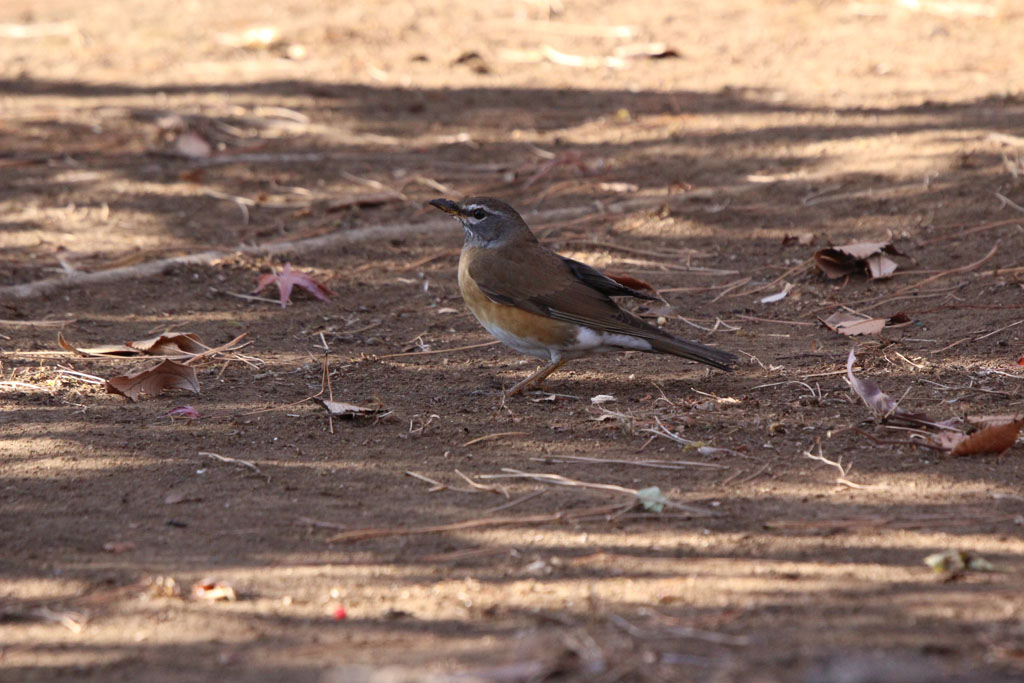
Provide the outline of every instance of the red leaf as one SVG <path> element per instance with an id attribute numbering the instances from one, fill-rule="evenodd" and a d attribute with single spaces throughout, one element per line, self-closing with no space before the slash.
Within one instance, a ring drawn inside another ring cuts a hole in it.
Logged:
<path id="1" fill-rule="evenodd" d="M 325 285 L 307 275 L 297 271 L 292 271 L 289 263 L 285 263 L 280 273 L 263 274 L 258 279 L 256 288 L 253 293 L 258 294 L 271 284 L 277 284 L 282 307 L 286 307 L 290 300 L 292 288 L 296 285 L 305 290 L 319 300 L 326 301 L 336 294 Z"/>

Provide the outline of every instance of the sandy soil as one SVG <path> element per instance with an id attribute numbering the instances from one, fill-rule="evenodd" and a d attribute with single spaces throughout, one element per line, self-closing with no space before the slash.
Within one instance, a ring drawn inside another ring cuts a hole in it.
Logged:
<path id="1" fill-rule="evenodd" d="M 937 420 L 1024 412 L 1022 372 L 1024 205 L 1024 13 L 1013 1 L 741 0 L 726 3 L 476 2 L 180 3 L 7 0 L 0 8 L 0 672 L 3 680 L 580 681 L 1024 681 L 1024 468 L 1019 444 L 1004 454 L 957 457 L 919 445 L 923 435 L 877 422 L 844 382 L 847 353 L 856 348 L 858 376 L 875 380 L 905 409 Z M 635 354 L 576 360 L 537 392 L 503 401 L 500 393 L 536 365 L 495 345 L 462 306 L 455 277 L 461 229 L 423 203 L 472 194 L 496 195 L 518 206 L 547 244 L 572 257 L 645 280 L 662 291 L 673 310 L 644 309 L 678 334 L 739 352 L 744 361 L 735 373 L 711 372 L 678 359 Z M 201 394 L 175 390 L 131 403 L 82 378 L 123 375 L 156 365 L 152 359 L 82 357 L 61 350 L 58 332 L 80 347 L 145 339 L 166 331 L 192 332 L 214 347 L 245 333 L 246 348 L 215 353 L 195 363 Z M 828 244 L 892 240 L 902 253 L 895 277 L 823 279 L 811 257 Z M 338 293 L 323 303 L 297 290 L 289 307 L 248 299 L 259 275 L 288 262 Z M 657 514 L 623 491 L 492 476 L 506 468 L 633 490 L 656 486 L 672 504 Z M 846 337 L 818 322 L 839 309 L 893 320 L 879 335 Z M 330 420 L 318 404 L 326 356 L 333 399 L 382 408 L 383 414 Z M 950 549 L 985 559 L 998 571 L 932 572 L 923 558 Z M 192 585 L 207 579 L 232 588 L 237 600 L 198 599 Z M 787 283 L 794 287 L 782 301 L 762 303 Z M 166 416 L 188 404 L 200 419 Z M 662 426 L 689 446 L 650 432 Z"/>

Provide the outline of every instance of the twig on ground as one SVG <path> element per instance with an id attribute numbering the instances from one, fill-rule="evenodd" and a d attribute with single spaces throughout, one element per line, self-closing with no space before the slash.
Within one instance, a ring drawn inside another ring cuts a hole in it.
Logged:
<path id="1" fill-rule="evenodd" d="M 250 461 L 224 456 L 211 452 L 198 452 L 198 455 L 207 457 L 224 463 L 233 464 L 253 470 L 258 475 L 265 478 L 269 484 L 270 477 L 263 474 L 259 467 L 254 463 Z"/>
<path id="2" fill-rule="evenodd" d="M 745 646 L 751 642 L 747 636 L 736 636 L 678 625 L 649 628 L 645 628 L 634 625 L 618 615 L 611 613 L 608 617 L 609 622 L 638 640 L 647 641 L 660 638 L 689 638 L 722 645 Z"/>
<path id="3" fill-rule="evenodd" d="M 932 354 L 936 354 L 955 347 L 967 342 L 976 342 L 1021 324 L 1024 323 L 1024 320 L 1019 320 L 1008 325 L 999 328 L 995 330 L 979 336 L 972 336 L 958 340 L 944 347 L 928 352 Z"/>
<path id="4" fill-rule="evenodd" d="M 455 473 L 463 479 L 474 489 L 504 496 L 506 499 L 510 498 L 507 488 L 498 485 L 490 486 L 478 483 L 473 480 L 458 469 L 454 469 Z"/>
<path id="5" fill-rule="evenodd" d="M 319 520 L 309 517 L 301 516 L 296 519 L 296 524 L 301 524 L 316 528 L 322 528 L 343 531 L 349 528 L 345 525 L 327 521 Z"/>
<path id="6" fill-rule="evenodd" d="M 879 488 L 875 486 L 863 485 L 852 482 L 847 477 L 852 465 L 843 466 L 840 458 L 836 461 L 829 460 L 823 455 L 821 446 L 819 441 L 818 446 L 818 454 L 816 455 L 806 449 L 803 454 L 810 459 L 821 462 L 837 469 L 840 473 L 836 480 L 837 483 L 855 489 L 862 489 Z"/>
<path id="7" fill-rule="evenodd" d="M 693 461 L 651 460 L 634 461 L 622 459 L 589 457 L 585 456 L 559 455 L 555 456 L 536 456 L 529 459 L 540 462 L 559 463 L 576 462 L 606 464 L 619 464 L 662 469 L 686 469 L 690 467 L 699 467 L 717 469 L 729 469 L 728 466 L 711 463 Z"/>
<path id="8" fill-rule="evenodd" d="M 483 442 L 513 436 L 528 435 L 530 432 L 522 431 L 511 431 L 505 432 L 495 433 L 478 437 L 466 442 L 460 445 L 464 448 Z"/>
<path id="9" fill-rule="evenodd" d="M 511 468 L 502 468 L 502 474 L 478 475 L 482 479 L 521 478 L 561 486 L 583 488 L 608 491 L 628 495 L 640 500 L 640 490 L 610 484 L 587 482 L 576 480 L 552 473 L 533 473 L 525 472 Z M 664 506 L 688 512 L 696 516 L 706 517 L 715 515 L 711 511 L 704 509 L 686 505 L 670 500 L 664 500 Z"/>
<path id="10" fill-rule="evenodd" d="M 512 517 L 477 518 L 448 524 L 411 527 L 373 528 L 349 531 L 334 535 L 326 540 L 330 543 L 351 542 L 385 537 L 430 534 L 492 527 L 543 524 L 561 521 L 579 520 L 588 517 L 601 516 L 621 509 L 621 504 L 615 504 L 575 510 L 569 510 L 550 513 Z"/>
<path id="11" fill-rule="evenodd" d="M 379 360 L 401 357 L 429 355 L 456 352 L 495 345 L 501 342 L 497 340 L 452 348 L 407 352 L 375 356 L 372 359 Z"/>
<path id="12" fill-rule="evenodd" d="M 734 482 L 737 476 L 744 473 L 740 470 L 724 480 L 721 485 L 726 486 L 731 483 L 735 486 L 739 486 L 747 483 L 758 477 L 770 468 L 771 463 L 765 463 L 763 466 L 748 476 Z"/>
<path id="13" fill-rule="evenodd" d="M 532 492 L 495 507 L 487 509 L 482 512 L 485 514 L 491 514 L 506 510 L 545 494 L 547 491 L 543 489 Z"/>
<path id="14" fill-rule="evenodd" d="M 655 415 L 654 419 L 656 424 L 654 428 L 644 428 L 638 431 L 649 433 L 659 437 L 667 438 L 686 447 L 688 449 L 694 449 L 701 455 L 715 455 L 721 453 L 748 457 L 737 451 L 731 449 L 709 446 L 697 441 L 686 439 L 672 432 Z"/>
<path id="15" fill-rule="evenodd" d="M 967 265 L 947 270 L 936 274 L 922 280 L 897 289 L 890 293 L 890 295 L 895 295 L 914 290 L 922 286 L 952 274 L 967 272 L 975 269 L 983 264 L 995 255 L 1001 242 L 997 241 L 985 256 L 978 260 Z"/>

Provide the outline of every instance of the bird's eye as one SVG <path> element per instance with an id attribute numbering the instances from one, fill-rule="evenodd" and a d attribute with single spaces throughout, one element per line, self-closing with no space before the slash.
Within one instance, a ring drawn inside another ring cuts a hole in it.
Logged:
<path id="1" fill-rule="evenodd" d="M 486 216 L 486 212 L 481 208 L 476 208 L 472 213 L 472 217 L 477 220 L 483 220 Z"/>

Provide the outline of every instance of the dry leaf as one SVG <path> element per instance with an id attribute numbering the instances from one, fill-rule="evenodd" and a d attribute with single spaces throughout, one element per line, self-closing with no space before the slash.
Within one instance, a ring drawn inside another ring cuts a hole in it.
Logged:
<path id="1" fill-rule="evenodd" d="M 319 399 L 315 399 L 317 403 L 327 410 L 329 414 L 335 417 L 344 417 L 367 416 L 379 414 L 385 411 L 381 406 L 371 407 L 365 407 L 343 402 Z"/>
<path id="2" fill-rule="evenodd" d="M 886 320 L 882 318 L 872 318 L 844 311 L 838 311 L 824 319 L 818 319 L 829 329 L 844 335 L 872 335 L 880 333 L 886 324 Z"/>
<path id="3" fill-rule="evenodd" d="M 64 350 L 84 356 L 110 355 L 117 356 L 127 356 L 138 355 L 138 350 L 124 345 L 104 345 L 95 347 L 83 348 L 78 348 L 73 345 L 63 336 L 62 332 L 58 332 L 58 344 Z"/>
<path id="4" fill-rule="evenodd" d="M 897 407 L 895 401 L 885 394 L 875 382 L 868 380 L 862 380 L 854 376 L 852 371 L 856 358 L 852 348 L 847 361 L 847 376 L 852 388 L 874 414 L 877 419 L 883 419 L 892 413 Z"/>
<path id="5" fill-rule="evenodd" d="M 1013 446 L 1024 423 L 1024 419 L 1019 419 L 1005 424 L 990 426 L 980 430 L 960 441 L 955 446 L 951 451 L 952 456 L 962 456 L 992 453 L 1001 454 Z"/>
<path id="6" fill-rule="evenodd" d="M 276 284 L 279 289 L 281 306 L 285 308 L 290 301 L 291 291 L 296 285 L 305 290 L 321 301 L 325 301 L 336 294 L 326 286 L 309 276 L 297 271 L 292 271 L 289 263 L 285 263 L 281 272 L 261 275 L 258 279 L 257 286 L 252 294 L 258 294 L 271 284 Z"/>
<path id="7" fill-rule="evenodd" d="M 203 579 L 194 584 L 192 588 L 192 593 L 196 598 L 211 601 L 237 601 L 237 595 L 234 589 L 230 584 L 210 579 Z"/>
<path id="8" fill-rule="evenodd" d="M 125 342 L 125 345 L 149 355 L 177 355 L 182 353 L 191 354 L 198 354 L 210 349 L 201 342 L 199 335 L 192 333 L 167 332 L 145 340 Z"/>
<path id="9" fill-rule="evenodd" d="M 594 396 L 590 398 L 591 403 L 596 405 L 616 401 L 615 397 L 611 395 L 600 394 Z"/>
<path id="10" fill-rule="evenodd" d="M 102 345 L 93 347 L 77 347 L 72 344 L 59 331 L 58 336 L 58 343 L 64 350 L 85 356 L 135 356 L 139 355 L 172 356 L 195 355 L 211 350 L 203 344 L 199 336 L 193 333 L 169 332 L 148 339 L 136 341 L 128 341 L 123 344 Z"/>
<path id="11" fill-rule="evenodd" d="M 815 263 L 825 276 L 830 279 L 840 278 L 857 272 L 866 272 L 874 279 L 889 278 L 899 265 L 885 254 L 903 256 L 891 243 L 880 243 L 858 243 L 822 249 L 814 254 Z"/>
<path id="12" fill-rule="evenodd" d="M 196 394 L 201 393 L 194 368 L 169 360 L 165 360 L 156 367 L 128 375 L 113 377 L 106 381 L 106 388 L 108 393 L 119 394 L 132 401 L 136 400 L 142 392 L 154 397 L 166 389 L 176 388 L 191 391 Z"/>

